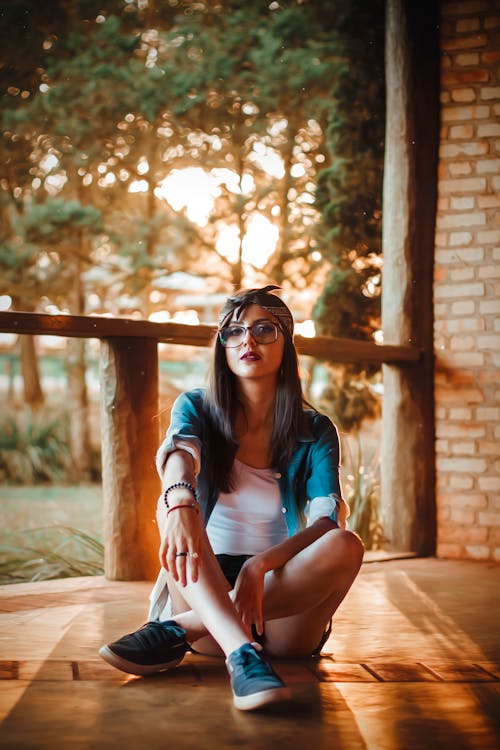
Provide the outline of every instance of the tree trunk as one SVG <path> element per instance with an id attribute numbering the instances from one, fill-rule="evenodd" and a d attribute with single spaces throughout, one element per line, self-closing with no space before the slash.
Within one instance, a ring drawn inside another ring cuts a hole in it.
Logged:
<path id="1" fill-rule="evenodd" d="M 41 407 L 45 400 L 41 385 L 41 381 L 39 363 L 35 343 L 35 337 L 31 335 L 20 335 L 19 340 L 20 360 L 23 383 L 24 403 L 34 410 Z M 27 312 L 33 312 L 33 307 L 19 304 L 19 300 L 13 300 L 15 310 L 21 307 Z"/>
<path id="2" fill-rule="evenodd" d="M 67 358 L 66 366 L 67 370 L 68 403 L 69 413 L 69 443 L 71 459 L 71 477 L 74 482 L 90 480 L 91 460 L 91 455 L 88 413 L 88 399 L 86 383 L 86 342 L 82 339 L 68 339 L 66 344 Z M 73 258 L 74 277 L 73 288 L 70 294 L 70 309 L 73 314 L 80 315 L 84 314 L 85 309 L 81 276 L 82 271 L 80 257 L 83 257 L 83 244 L 85 239 L 80 231 L 79 241 L 81 254 L 75 254 Z"/>
<path id="3" fill-rule="evenodd" d="M 237 290 L 241 289 L 243 281 L 243 242 L 246 229 L 246 200 L 243 193 L 243 181 L 245 162 L 243 156 L 243 143 L 237 126 L 235 133 L 236 148 L 234 152 L 236 165 L 236 171 L 238 175 L 240 192 L 238 199 L 238 205 L 237 214 L 239 235 L 238 258 L 236 262 L 232 267 L 232 282 L 235 289 Z"/>
<path id="4" fill-rule="evenodd" d="M 156 158 L 156 137 L 154 131 L 150 129 L 149 134 L 149 141 L 147 147 L 147 155 L 150 168 L 148 174 L 143 176 L 143 179 L 147 179 L 148 187 L 145 198 L 146 202 L 146 221 L 148 225 L 147 243 L 146 250 L 148 256 L 153 262 L 157 240 L 157 230 L 153 233 L 151 229 L 152 228 L 157 210 L 157 201 L 154 193 L 155 187 L 155 181 L 152 171 Z M 149 267 L 145 267 L 140 271 L 143 278 L 144 287 L 142 291 L 143 301 L 143 314 L 145 319 L 149 319 L 152 309 L 151 301 L 150 297 L 154 275 L 153 269 Z"/>
<path id="5" fill-rule="evenodd" d="M 291 169 L 293 165 L 293 151 L 296 135 L 296 130 L 289 127 L 287 135 L 286 147 L 282 153 L 285 173 L 281 182 L 279 198 L 280 214 L 280 227 L 278 245 L 276 250 L 272 257 L 272 265 L 269 272 L 269 276 L 278 284 L 281 285 L 286 277 L 284 270 L 284 264 L 289 258 L 290 228 L 290 201 L 288 195 L 293 182 L 291 176 Z"/>
<path id="6" fill-rule="evenodd" d="M 68 396 L 69 422 L 69 444 L 71 459 L 71 479 L 76 482 L 90 480 L 91 458 L 88 418 L 88 399 L 85 379 L 86 367 L 85 353 L 86 341 L 82 339 L 67 339 L 66 346 L 67 359 L 66 363 Z"/>
<path id="7" fill-rule="evenodd" d="M 28 335 L 24 335 L 19 338 L 20 344 L 20 350 L 21 368 L 23 380 L 24 402 L 31 408 L 35 410 L 41 407 L 44 402 L 44 395 L 41 387 L 39 365 L 35 345 L 35 341 L 34 336 Z"/>

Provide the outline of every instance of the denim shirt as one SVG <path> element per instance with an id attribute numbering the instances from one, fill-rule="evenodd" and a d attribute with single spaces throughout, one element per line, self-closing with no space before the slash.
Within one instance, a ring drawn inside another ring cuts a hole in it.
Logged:
<path id="1" fill-rule="evenodd" d="M 284 473 L 276 473 L 289 535 L 293 535 L 304 526 L 307 503 L 315 498 L 332 497 L 341 500 L 341 490 L 339 478 L 340 449 L 337 430 L 327 416 L 307 408 L 303 412 L 303 422 L 296 449 Z M 166 459 L 169 453 L 176 449 L 178 442 L 183 441 L 195 445 L 201 460 L 198 476 L 198 487 L 199 499 L 205 521 L 209 518 L 219 494 L 217 488 L 209 486 L 203 446 L 207 422 L 203 401 L 204 389 L 199 388 L 181 394 L 173 405 L 170 425 L 165 439 L 158 450 L 157 467 L 161 477 Z M 337 522 L 336 507 L 329 516 L 333 522 Z"/>
<path id="2" fill-rule="evenodd" d="M 328 499 L 328 510 L 320 514 L 343 526 L 343 518 L 338 520 L 338 510 L 345 519 L 347 506 L 342 498 L 339 476 L 340 452 L 338 432 L 328 417 L 311 409 L 304 409 L 302 427 L 296 447 L 285 472 L 276 471 L 275 475 L 280 489 L 281 502 L 289 537 L 304 528 L 311 508 L 315 500 L 324 501 Z M 206 525 L 219 495 L 218 489 L 209 485 L 203 445 L 207 427 L 207 416 L 203 401 L 205 388 L 198 388 L 183 393 L 177 398 L 172 408 L 171 421 L 167 434 L 158 451 L 156 459 L 157 468 L 162 478 L 167 457 L 181 443 L 194 445 L 200 458 L 198 477 L 198 498 Z M 163 568 L 151 595 L 150 619 L 163 619 L 169 615 L 164 612 L 165 603 L 165 572 Z M 161 497 L 158 504 L 158 522 L 161 529 L 165 515 Z"/>

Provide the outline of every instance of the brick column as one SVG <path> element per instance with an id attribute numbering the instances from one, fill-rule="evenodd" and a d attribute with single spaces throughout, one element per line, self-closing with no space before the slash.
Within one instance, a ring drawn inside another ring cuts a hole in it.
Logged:
<path id="1" fill-rule="evenodd" d="M 438 555 L 445 557 L 488 559 L 500 559 L 500 194 L 500 4 L 494 0 L 442 2 L 441 44 L 442 58 L 441 96 L 442 107 L 435 275 L 436 428 L 438 529 Z"/>

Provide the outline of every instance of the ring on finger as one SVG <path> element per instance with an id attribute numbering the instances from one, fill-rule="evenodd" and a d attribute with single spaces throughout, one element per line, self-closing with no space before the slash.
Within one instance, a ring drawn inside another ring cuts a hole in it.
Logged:
<path id="1" fill-rule="evenodd" d="M 199 558 L 199 554 L 196 552 L 193 552 L 189 553 L 189 556 L 194 559 L 198 559 Z"/>
<path id="2" fill-rule="evenodd" d="M 176 553 L 175 557 L 187 557 L 189 553 L 185 551 L 181 552 Z"/>

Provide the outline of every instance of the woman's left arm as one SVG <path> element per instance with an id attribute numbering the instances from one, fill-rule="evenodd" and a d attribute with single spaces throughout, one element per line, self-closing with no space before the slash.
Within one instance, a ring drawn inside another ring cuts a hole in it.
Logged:
<path id="1" fill-rule="evenodd" d="M 246 562 L 251 562 L 257 560 L 257 564 L 264 569 L 264 573 L 281 567 L 299 552 L 307 547 L 326 533 L 334 528 L 338 528 L 338 524 L 327 517 L 316 519 L 314 523 L 278 544 L 251 558 Z"/>
<path id="2" fill-rule="evenodd" d="M 264 585 L 264 577 L 266 572 L 283 567 L 288 561 L 330 530 L 339 526 L 329 518 L 324 517 L 317 520 L 309 526 L 278 544 L 249 558 L 242 567 L 236 582 L 234 592 L 234 603 L 244 622 L 249 627 L 254 623 L 259 634 L 263 633 L 263 622 L 262 605 Z"/>

